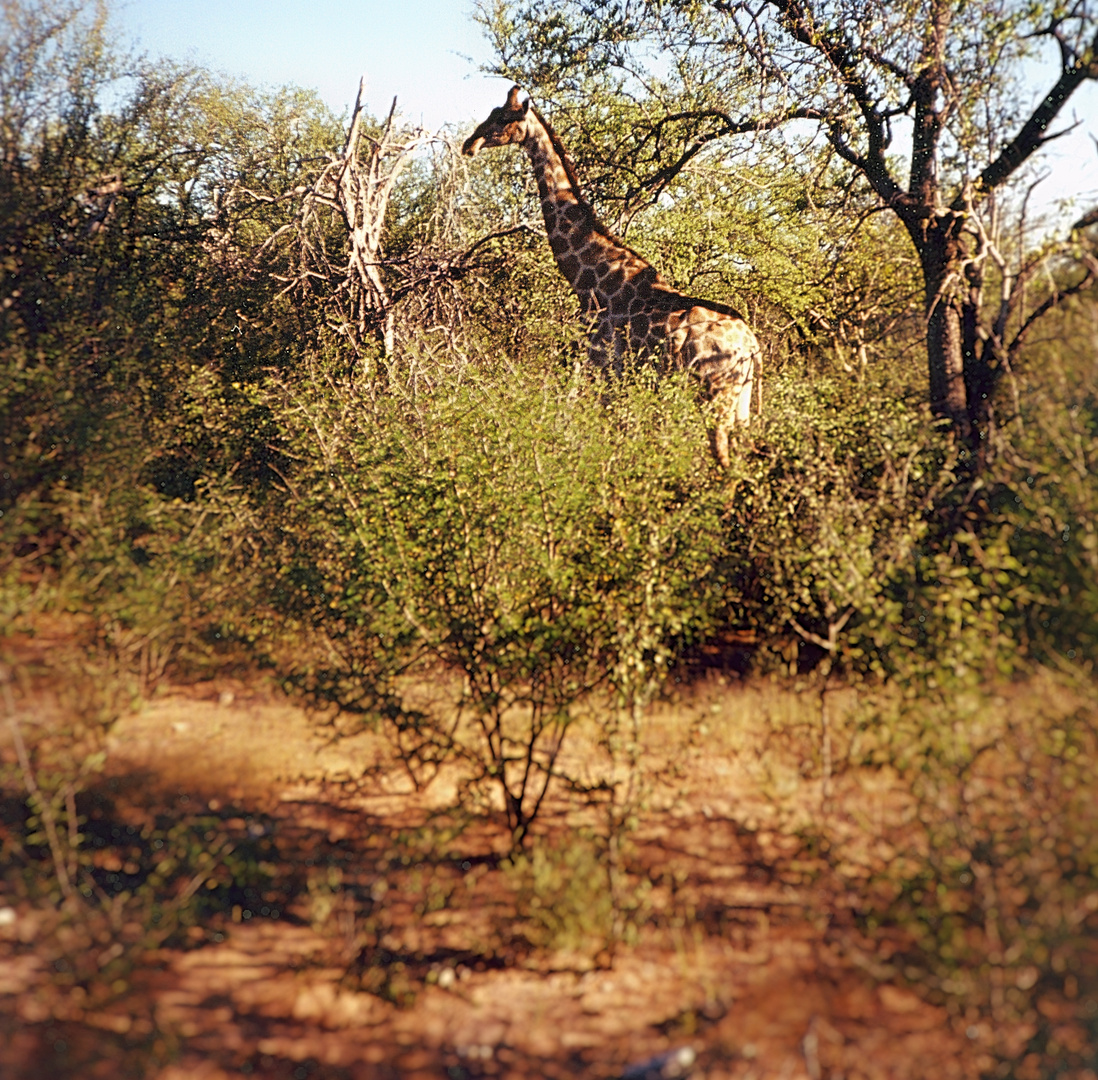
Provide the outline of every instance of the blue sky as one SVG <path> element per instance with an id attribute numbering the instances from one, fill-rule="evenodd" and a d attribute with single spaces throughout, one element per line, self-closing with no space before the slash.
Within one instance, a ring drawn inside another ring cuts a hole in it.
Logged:
<path id="1" fill-rule="evenodd" d="M 366 76 L 366 104 L 374 116 L 386 112 L 395 94 L 402 116 L 433 131 L 448 123 L 466 127 L 482 118 L 504 99 L 509 84 L 478 71 L 488 58 L 488 47 L 470 14 L 474 0 L 116 0 L 116 21 L 124 36 L 150 55 L 189 60 L 261 86 L 292 84 L 314 88 L 338 114 L 346 113 L 353 102 L 360 76 Z M 1076 118 L 1083 120 L 1071 137 L 1053 143 L 1041 157 L 1040 168 L 1052 174 L 1039 188 L 1034 202 L 1046 206 L 1058 199 L 1084 192 L 1082 206 L 1090 207 L 1098 196 L 1098 86 L 1089 83 L 1079 90 L 1061 114 L 1061 128 Z M 1035 99 L 1051 87 L 1056 72 L 1035 67 L 1030 89 Z"/>
<path id="2" fill-rule="evenodd" d="M 489 56 L 486 43 L 470 16 L 473 0 L 117 0 L 115 21 L 125 37 L 147 54 L 192 61 L 261 86 L 297 85 L 314 88 L 338 114 L 352 106 L 360 77 L 365 75 L 367 108 L 375 115 L 386 112 L 395 94 L 403 117 L 435 131 L 444 124 L 478 121 L 505 99 L 508 83 L 482 75 L 477 69 Z"/>

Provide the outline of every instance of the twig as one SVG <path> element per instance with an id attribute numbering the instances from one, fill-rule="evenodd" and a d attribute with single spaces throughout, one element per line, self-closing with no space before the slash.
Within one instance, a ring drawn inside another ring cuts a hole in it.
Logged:
<path id="1" fill-rule="evenodd" d="M 5 704 L 8 714 L 8 726 L 11 731 L 25 785 L 32 803 L 37 805 L 47 837 L 56 874 L 63 896 L 70 901 L 75 897 L 70 876 L 59 838 L 52 807 L 39 789 L 15 713 L 14 698 L 9 684 L 10 676 L 6 668 L 0 672 L 4 693 Z M 70 820 L 70 831 L 74 826 Z"/>
<path id="2" fill-rule="evenodd" d="M 805 640 L 816 645 L 830 653 L 834 653 L 837 648 L 838 635 L 842 630 L 855 612 L 855 608 L 851 607 L 835 622 L 828 622 L 828 638 L 826 639 L 802 627 L 798 621 L 792 617 L 788 620 L 791 627 Z"/>

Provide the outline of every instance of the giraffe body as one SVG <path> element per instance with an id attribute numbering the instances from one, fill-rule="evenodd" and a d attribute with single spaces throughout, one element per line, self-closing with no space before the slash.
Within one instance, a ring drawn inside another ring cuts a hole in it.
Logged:
<path id="1" fill-rule="evenodd" d="M 512 88 L 504 107 L 495 109 L 464 144 L 463 154 L 474 156 L 481 148 L 517 144 L 525 148 L 533 166 L 550 244 L 559 269 L 572 286 L 593 326 L 589 352 L 593 362 L 604 369 L 620 371 L 630 352 L 666 370 L 688 369 L 700 379 L 714 408 L 713 452 L 722 466 L 729 465 L 728 436 L 734 424 L 747 422 L 760 345 L 744 318 L 727 306 L 686 296 L 667 283 L 651 264 L 616 237 L 599 220 L 582 195 L 574 169 L 560 139 L 528 99 L 520 104 L 518 86 Z"/>

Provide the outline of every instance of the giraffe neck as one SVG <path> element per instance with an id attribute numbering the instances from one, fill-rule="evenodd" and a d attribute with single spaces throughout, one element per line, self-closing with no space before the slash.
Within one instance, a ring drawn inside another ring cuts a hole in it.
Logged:
<path id="1" fill-rule="evenodd" d="M 604 281 L 603 268 L 613 264 L 629 264 L 634 273 L 649 266 L 646 262 L 615 238 L 599 220 L 579 189 L 575 174 L 565 157 L 563 145 L 536 111 L 531 109 L 524 146 L 533 166 L 550 244 L 559 268 L 579 297 L 585 308 L 599 310 L 608 307 L 608 298 L 599 286 L 600 280 Z"/>

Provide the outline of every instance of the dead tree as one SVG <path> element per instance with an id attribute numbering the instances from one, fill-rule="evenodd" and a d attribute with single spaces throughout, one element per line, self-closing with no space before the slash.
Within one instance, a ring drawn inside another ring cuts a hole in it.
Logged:
<path id="1" fill-rule="evenodd" d="M 266 252 L 288 233 L 296 250 L 294 269 L 272 275 L 303 302 L 304 310 L 316 310 L 317 300 L 329 327 L 351 344 L 359 370 L 369 371 L 375 343 L 385 358 L 395 355 L 396 309 L 402 305 L 407 313 L 405 325 L 417 334 L 443 332 L 452 351 L 458 352 L 455 333 L 460 331 L 466 298 L 460 294 L 460 284 L 468 275 L 497 267 L 502 258 L 497 241 L 539 229 L 526 223 L 497 229 L 463 246 L 455 207 L 467 180 L 460 153 L 442 136 L 433 136 L 422 129 L 397 129 L 395 97 L 385 122 L 373 134 L 364 118 L 362 81 L 341 152 L 333 153 L 310 187 L 294 189 L 285 196 L 301 202 L 293 223 L 283 226 L 262 245 Z M 398 257 L 384 251 L 383 239 L 389 201 L 400 176 L 416 151 L 431 143 L 441 151 L 431 166 L 438 185 L 431 220 Z"/>
<path id="2" fill-rule="evenodd" d="M 373 335 L 386 358 L 394 354 L 393 301 L 385 282 L 382 234 L 388 203 L 397 180 L 416 149 L 432 137 L 424 130 L 395 131 L 396 97 L 387 118 L 376 137 L 363 131 L 363 79 L 360 84 L 344 148 L 323 170 L 310 191 L 304 196 L 299 230 L 303 258 L 298 282 L 317 277 L 335 282 L 333 296 L 342 301 L 339 330 L 349 338 L 360 357 L 368 335 Z M 324 246 L 322 212 L 333 213 L 342 226 L 347 242 L 345 261 L 333 263 Z M 359 152 L 363 141 L 369 145 L 368 153 Z"/>

